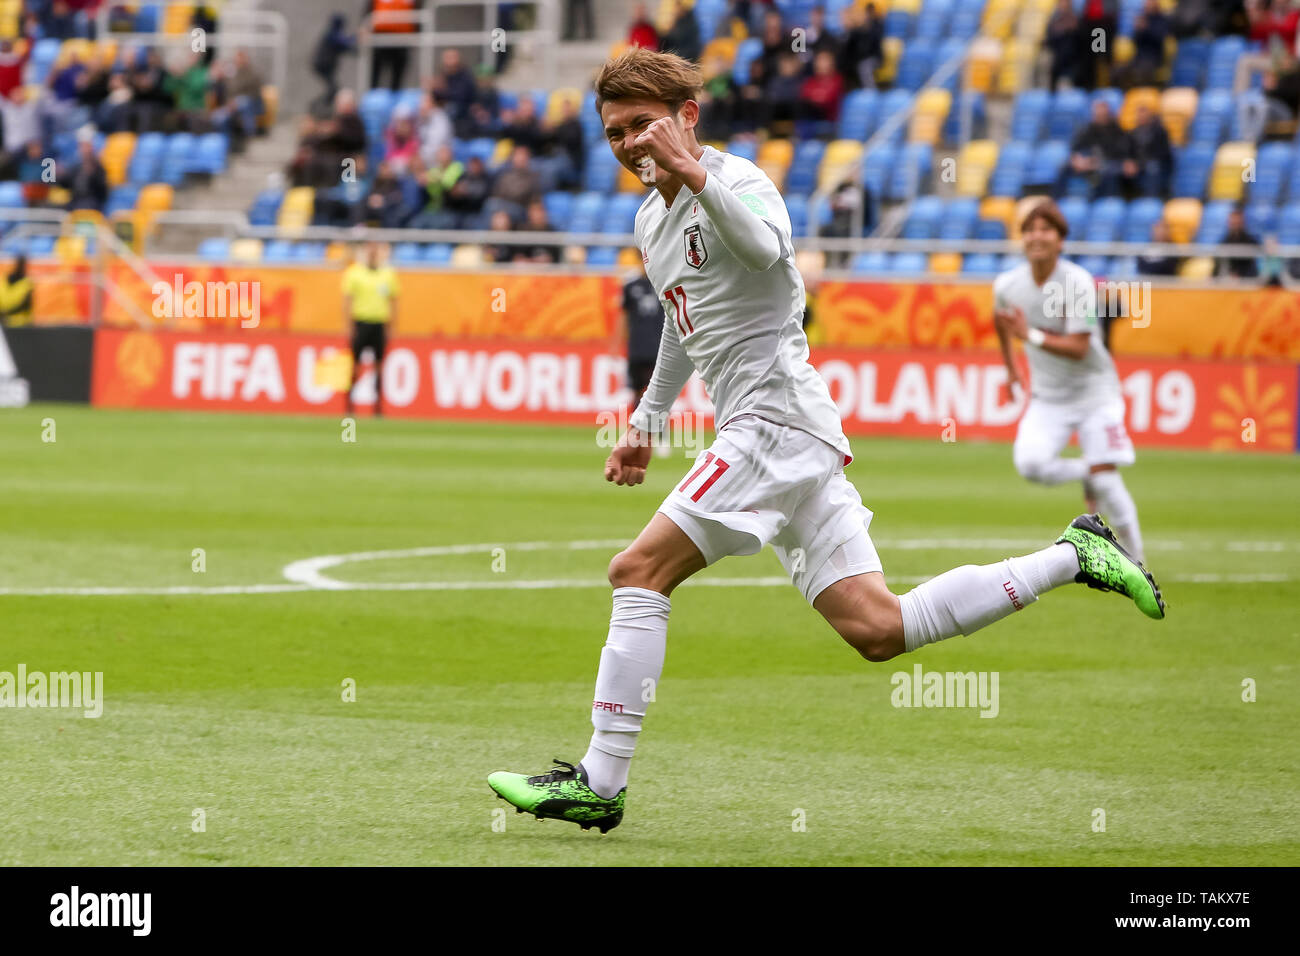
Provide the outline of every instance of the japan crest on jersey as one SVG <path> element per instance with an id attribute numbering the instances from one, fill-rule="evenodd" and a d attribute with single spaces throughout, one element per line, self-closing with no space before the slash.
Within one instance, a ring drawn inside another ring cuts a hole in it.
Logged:
<path id="1" fill-rule="evenodd" d="M 685 258 L 688 266 L 698 270 L 707 262 L 708 252 L 703 242 L 701 226 L 697 223 L 687 227 L 684 231 Z"/>

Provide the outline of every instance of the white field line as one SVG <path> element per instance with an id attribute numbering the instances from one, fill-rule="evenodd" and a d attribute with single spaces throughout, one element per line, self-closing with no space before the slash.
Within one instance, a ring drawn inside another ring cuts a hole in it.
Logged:
<path id="1" fill-rule="evenodd" d="M 328 569 L 356 562 L 468 554 L 491 554 L 497 547 L 509 551 L 584 550 L 611 550 L 627 546 L 626 539 L 559 542 L 534 541 L 530 542 L 462 544 L 320 556 L 295 561 L 283 567 L 284 582 L 252 585 L 194 586 L 164 586 L 0 588 L 0 596 L 213 596 L 269 594 L 314 591 L 449 591 L 608 588 L 604 578 L 385 582 L 352 582 L 335 579 L 323 573 Z M 1041 539 L 929 538 L 876 541 L 880 550 L 1012 549 L 1026 550 L 1042 546 Z M 1159 577 L 1163 583 L 1232 583 L 1237 584 L 1284 583 L 1296 580 L 1292 574 L 1275 572 L 1230 574 L 1200 573 Z M 690 579 L 684 586 L 732 587 L 761 587 L 792 586 L 784 576 L 757 577 L 707 577 Z M 1280 552 L 1300 549 L 1300 542 L 1264 541 L 1228 542 L 1228 551 Z M 915 585 L 929 579 L 933 575 L 886 575 L 890 584 Z M 1156 550 L 1181 550 L 1195 546 L 1175 540 L 1156 543 Z"/>

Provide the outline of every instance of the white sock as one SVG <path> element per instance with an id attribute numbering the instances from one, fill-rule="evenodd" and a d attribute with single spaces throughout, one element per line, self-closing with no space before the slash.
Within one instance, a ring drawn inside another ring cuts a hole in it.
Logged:
<path id="1" fill-rule="evenodd" d="M 1039 595 L 1050 589 L 1073 581 L 1079 570 L 1076 550 L 1070 543 L 1060 543 L 1026 556 L 1010 558 L 996 564 L 983 566 L 967 565 L 953 569 L 923 583 L 900 597 L 906 649 L 911 652 L 924 645 L 956 636 L 969 634 L 1036 601 Z"/>
<path id="2" fill-rule="evenodd" d="M 602 650 L 592 711 L 593 734 L 587 754 L 580 763 L 588 778 L 588 784 L 600 797 L 611 798 L 626 786 L 630 764 L 645 714 L 646 704 L 652 698 L 661 674 L 666 651 L 667 624 L 671 603 L 663 594 L 642 588 L 624 587 L 613 590 L 613 607 L 607 640 Z"/>
<path id="3" fill-rule="evenodd" d="M 1097 499 L 1099 511 L 1108 522 L 1125 548 L 1140 562 L 1145 562 L 1143 542 L 1139 525 L 1136 505 L 1118 470 L 1105 470 L 1088 475 L 1088 483 Z"/>
<path id="4" fill-rule="evenodd" d="M 1081 481 L 1088 476 L 1089 465 L 1082 458 L 1072 458 L 1054 457 L 1046 460 L 1015 461 L 1016 467 L 1022 476 L 1028 480 L 1047 485 L 1055 485 L 1072 481 Z"/>

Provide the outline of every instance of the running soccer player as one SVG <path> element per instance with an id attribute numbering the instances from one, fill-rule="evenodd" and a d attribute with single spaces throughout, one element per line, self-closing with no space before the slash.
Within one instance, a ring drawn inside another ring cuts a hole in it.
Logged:
<path id="1" fill-rule="evenodd" d="M 1026 479 L 1047 485 L 1082 480 L 1088 511 L 1100 511 L 1110 523 L 1123 546 L 1141 563 L 1145 557 L 1136 506 L 1117 468 L 1135 463 L 1135 452 L 1124 423 L 1125 407 L 1115 366 L 1105 346 L 1096 313 L 1096 284 L 1090 272 L 1060 257 L 1069 226 L 1055 203 L 1047 200 L 1032 206 L 1021 225 L 1026 262 L 997 276 L 994 282 L 995 321 L 1010 382 L 1024 390 L 1012 353 L 1011 340 L 1022 340 L 1030 369 L 1031 398 L 1019 424 L 1012 457 L 1017 471 Z M 1075 433 L 1081 447 L 1081 457 L 1062 457 L 1061 453 Z"/>
<path id="2" fill-rule="evenodd" d="M 669 494 L 636 540 L 609 563 L 614 608 L 595 683 L 592 743 L 577 766 L 557 760 L 558 769 L 532 776 L 498 771 L 487 778 L 491 788 L 521 811 L 609 830 L 623 819 L 629 768 L 646 710 L 646 689 L 658 683 L 664 660 L 671 593 L 688 577 L 725 556 L 754 554 L 769 542 L 805 599 L 866 659 L 881 662 L 930 643 L 973 632 L 1033 602 L 1049 589 L 1076 581 L 1127 595 L 1151 618 L 1162 618 L 1165 608 L 1154 580 L 1094 515 L 1079 516 L 1048 548 L 987 566 L 968 565 L 945 572 L 900 597 L 889 591 L 868 528 L 872 515 L 842 471 L 852 455 L 828 388 L 811 364 L 801 323 L 805 294 L 794 260 L 789 214 L 773 182 L 750 161 L 698 144 L 700 75 L 694 66 L 674 55 L 635 48 L 604 64 L 595 81 L 596 105 L 617 160 L 654 187 L 635 217 L 635 237 L 665 308 L 664 330 L 650 386 L 605 466 L 605 478 L 619 485 L 640 485 L 650 460 L 650 437 L 662 432 L 668 412 L 694 368 L 698 370 L 716 408 L 717 437 Z"/>

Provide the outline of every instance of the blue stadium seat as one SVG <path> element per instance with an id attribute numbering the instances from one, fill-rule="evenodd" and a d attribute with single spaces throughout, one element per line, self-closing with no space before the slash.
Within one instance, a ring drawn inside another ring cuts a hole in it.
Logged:
<path id="1" fill-rule="evenodd" d="M 574 197 L 572 193 L 565 191 L 552 191 L 543 195 L 543 203 L 546 209 L 548 220 L 552 227 L 560 231 L 564 231 L 568 229 L 574 205 Z"/>
<path id="2" fill-rule="evenodd" d="M 891 9 L 885 13 L 883 27 L 884 36 L 905 39 L 911 35 L 912 27 L 912 16 L 908 11 Z"/>
<path id="3" fill-rule="evenodd" d="M 956 7 L 949 21 L 948 37 L 969 40 L 979 34 L 983 9 L 983 3 L 961 3 Z"/>
<path id="4" fill-rule="evenodd" d="M 1123 199 L 1110 197 L 1096 200 L 1089 209 L 1087 228 L 1081 233 L 1083 240 L 1098 242 L 1112 242 L 1118 239 L 1127 214 L 1127 205 Z"/>
<path id="5" fill-rule="evenodd" d="M 1204 144 L 1194 143 L 1176 151 L 1176 160 L 1171 193 L 1176 197 L 1200 198 L 1204 194 L 1209 174 L 1213 163 L 1215 148 Z"/>
<path id="6" fill-rule="evenodd" d="M 1278 216 L 1276 229 L 1279 243 L 1283 245 L 1300 245 L 1300 203 L 1292 203 L 1283 207 Z"/>
<path id="7" fill-rule="evenodd" d="M 865 141 L 878 125 L 878 118 L 881 95 L 874 89 L 861 89 L 853 91 L 846 95 L 841 105 L 838 133 L 839 138 Z"/>
<path id="8" fill-rule="evenodd" d="M 871 194 L 874 199 L 878 200 L 884 197 L 889 176 L 898 159 L 898 148 L 890 144 L 884 144 L 865 154 L 863 159 L 861 181 Z"/>
<path id="9" fill-rule="evenodd" d="M 1281 198 L 1285 182 L 1291 166 L 1295 159 L 1295 151 L 1291 143 L 1281 142 L 1268 142 L 1260 146 L 1256 157 L 1255 181 L 1249 184 L 1249 196 L 1252 203 L 1276 204 Z"/>
<path id="10" fill-rule="evenodd" d="M 912 203 L 901 231 L 901 239 L 932 239 L 936 237 L 940 222 L 945 216 L 943 199 L 936 196 L 921 196 Z"/>
<path id="11" fill-rule="evenodd" d="M 694 6 L 693 11 L 702 41 L 706 43 L 715 36 L 727 13 L 727 0 L 697 0 Z"/>
<path id="12" fill-rule="evenodd" d="M 1004 144 L 999 154 L 996 166 L 989 180 L 988 191 L 989 195 L 1017 197 L 1021 195 L 1026 169 L 1030 162 L 1033 154 L 1033 146 L 1027 142 L 1012 141 Z"/>
<path id="13" fill-rule="evenodd" d="M 277 239 L 268 242 L 264 245 L 262 256 L 262 263 L 279 263 L 290 262 L 294 258 L 293 254 L 292 243 L 287 240 Z"/>
<path id="14" fill-rule="evenodd" d="M 928 258 L 926 254 L 918 252 L 904 252 L 894 254 L 889 264 L 889 271 L 894 274 L 912 276 L 924 274 L 929 271 Z"/>
<path id="15" fill-rule="evenodd" d="M 414 242 L 400 242 L 393 245 L 392 259 L 395 264 L 405 264 L 418 263 L 423 259 L 420 245 Z"/>
<path id="16" fill-rule="evenodd" d="M 787 174 L 785 189 L 795 192 L 811 192 L 816 186 L 818 171 L 825 149 L 825 143 L 820 140 L 812 139 L 799 142 L 796 146 L 793 160 Z"/>
<path id="17" fill-rule="evenodd" d="M 1214 41 L 1211 48 L 1205 78 L 1206 89 L 1220 89 L 1231 90 L 1234 84 L 1237 60 L 1246 49 L 1246 42 L 1244 38 L 1236 35 L 1221 37 Z"/>
<path id="18" fill-rule="evenodd" d="M 1204 205 L 1200 222 L 1195 238 L 1195 242 L 1210 243 L 1221 242 L 1227 230 L 1228 217 L 1236 204 L 1230 200 L 1217 200 L 1209 202 Z"/>
<path id="19" fill-rule="evenodd" d="M 952 106 L 943 126 L 943 138 L 946 143 L 953 144 L 960 142 L 963 105 L 969 100 L 971 108 L 971 127 L 968 138 L 980 138 L 987 121 L 987 112 L 984 94 L 977 91 L 963 91 L 952 100 Z"/>
<path id="20" fill-rule="evenodd" d="M 1079 89 L 1072 88 L 1059 90 L 1052 98 L 1046 121 L 1048 138 L 1070 141 L 1081 126 L 1089 120 L 1090 103 L 1087 93 Z"/>
<path id="21" fill-rule="evenodd" d="M 1089 207 L 1088 200 L 1076 197 L 1068 196 L 1058 202 L 1058 206 L 1068 225 L 1070 235 L 1075 236 L 1082 235 L 1086 230 Z"/>
<path id="22" fill-rule="evenodd" d="M 604 143 L 596 143 L 588 149 L 583 177 L 583 189 L 589 191 L 611 193 L 615 191 L 620 165 Z"/>
<path id="23" fill-rule="evenodd" d="M 196 137 L 189 133 L 181 132 L 172 134 L 168 139 L 157 174 L 159 181 L 175 186 L 179 185 L 188 171 L 192 157 L 196 149 Z"/>
<path id="24" fill-rule="evenodd" d="M 1123 102 L 1123 92 L 1117 88 L 1107 87 L 1094 90 L 1089 99 L 1088 116 L 1090 117 L 1093 104 L 1100 100 L 1106 102 L 1109 106 L 1113 117 L 1118 118 Z"/>
<path id="25" fill-rule="evenodd" d="M 936 67 L 936 49 L 930 41 L 914 40 L 905 45 L 898 64 L 895 89 L 916 92 L 923 86 Z"/>
<path id="26" fill-rule="evenodd" d="M 22 184 L 16 181 L 2 181 L 0 185 L 0 208 L 21 208 L 26 206 L 23 196 Z"/>
<path id="27" fill-rule="evenodd" d="M 1207 90 L 1200 98 L 1196 112 L 1188 132 L 1188 143 L 1218 146 L 1223 140 L 1233 111 L 1233 97 L 1231 91 L 1221 90 Z"/>
<path id="28" fill-rule="evenodd" d="M 448 243 L 428 243 L 423 245 L 423 261 L 428 264 L 436 264 L 441 265 L 450 263 L 453 251 L 452 245 Z"/>
<path id="29" fill-rule="evenodd" d="M 573 204 L 572 213 L 569 224 L 569 231 L 577 233 L 591 233 L 598 232 L 603 218 L 604 209 L 606 200 L 604 194 L 597 192 L 585 192 L 578 195 Z"/>
<path id="30" fill-rule="evenodd" d="M 223 261 L 229 258 L 230 240 L 223 237 L 210 237 L 201 241 L 198 247 L 198 256 L 205 261 Z"/>
<path id="31" fill-rule="evenodd" d="M 603 225 L 601 231 L 608 234 L 631 234 L 634 229 L 635 217 L 644 198 L 639 194 L 619 193 L 610 197 L 605 208 Z"/>
<path id="32" fill-rule="evenodd" d="M 133 183 L 128 183 L 111 189 L 104 210 L 104 215 L 109 218 L 116 213 L 133 209 L 137 202 L 140 189 L 140 185 Z"/>
<path id="33" fill-rule="evenodd" d="M 318 241 L 303 241 L 295 244 L 292 251 L 294 261 L 312 263 L 324 262 L 326 254 L 326 243 Z"/>
<path id="34" fill-rule="evenodd" d="M 978 218 L 978 201 L 973 198 L 962 197 L 950 200 L 945 204 L 938 223 L 937 238 L 943 240 L 962 240 L 971 238 L 977 226 Z"/>
<path id="35" fill-rule="evenodd" d="M 884 274 L 890 271 L 889 257 L 887 253 L 874 251 L 856 253 L 851 263 L 851 271 L 856 274 Z"/>
<path id="36" fill-rule="evenodd" d="M 43 38 L 34 41 L 30 58 L 28 62 L 25 79 L 27 83 L 34 85 L 44 84 L 54 63 L 57 59 L 61 50 L 62 41 L 54 38 Z"/>
<path id="37" fill-rule="evenodd" d="M 887 195 L 889 199 L 902 200 L 920 194 L 926 190 L 931 172 L 933 149 L 928 143 L 907 143 L 898 154 L 898 161 L 891 171 L 887 186 Z"/>
<path id="38" fill-rule="evenodd" d="M 250 225 L 261 226 L 275 225 L 279 209 L 285 193 L 278 189 L 268 189 L 258 194 L 248 214 Z"/>
<path id="39" fill-rule="evenodd" d="M 1012 140 L 1028 143 L 1036 142 L 1040 138 L 1050 104 L 1050 93 L 1045 89 L 1030 89 L 1021 92 L 1016 97 L 1013 110 L 1010 135 Z"/>
<path id="40" fill-rule="evenodd" d="M 1204 76 L 1210 53 L 1210 42 L 1201 39 L 1187 38 L 1178 41 L 1178 46 L 1172 67 L 1170 86 L 1202 88 Z"/>
<path id="41" fill-rule="evenodd" d="M 1121 233 L 1121 242 L 1145 242 L 1150 240 L 1152 227 L 1163 217 L 1163 203 L 1159 198 L 1145 197 L 1133 200 L 1129 205 L 1128 212 Z"/>
<path id="42" fill-rule="evenodd" d="M 997 255 L 989 253 L 975 253 L 964 256 L 962 264 L 962 273 L 968 275 L 976 275 L 993 276 L 999 272 L 999 259 Z"/>
<path id="43" fill-rule="evenodd" d="M 224 133 L 211 132 L 198 137 L 193 154 L 189 160 L 187 171 L 216 175 L 224 171 L 227 165 L 228 139 Z"/>
<path id="44" fill-rule="evenodd" d="M 792 235 L 797 238 L 803 237 L 808 235 L 809 212 L 807 195 L 802 193 L 785 195 L 787 210 L 791 220 Z"/>
<path id="45" fill-rule="evenodd" d="M 973 238 L 980 240 L 1007 240 L 1007 230 L 1004 222 L 996 219 L 978 219 L 975 224 Z"/>
<path id="46" fill-rule="evenodd" d="M 879 124 L 883 125 L 886 120 L 896 113 L 909 109 L 915 98 L 914 92 L 904 89 L 896 89 L 891 90 L 883 95 L 880 102 Z M 907 130 L 908 124 L 904 121 L 896 130 L 890 141 L 896 145 L 901 145 Z"/>
<path id="47" fill-rule="evenodd" d="M 1138 266 L 1136 256 L 1117 256 L 1111 258 L 1104 274 L 1112 278 L 1125 279 L 1132 279 L 1138 276 Z"/>
<path id="48" fill-rule="evenodd" d="M 757 143 L 752 139 L 735 137 L 726 145 L 726 151 L 732 154 L 748 160 L 751 162 L 755 162 L 757 158 Z"/>
<path id="49" fill-rule="evenodd" d="M 738 43 L 732 70 L 732 80 L 738 86 L 745 86 L 749 81 L 749 72 L 751 63 L 763 53 L 763 45 L 761 40 L 755 37 L 749 37 Z"/>
<path id="50" fill-rule="evenodd" d="M 1036 145 L 1025 174 L 1025 186 L 1055 185 L 1069 157 L 1069 146 L 1065 140 L 1049 140 Z"/>
<path id="51" fill-rule="evenodd" d="M 1075 260 L 1077 264 L 1095 277 L 1102 277 L 1108 275 L 1109 262 L 1108 258 L 1104 256 L 1094 255 L 1086 255 Z"/>
<path id="52" fill-rule="evenodd" d="M 1276 231 L 1278 219 L 1278 209 L 1270 204 L 1253 204 L 1246 207 L 1244 213 L 1245 222 L 1248 232 L 1260 239 Z"/>
<path id="53" fill-rule="evenodd" d="M 618 254 L 618 248 L 611 246 L 594 246 L 587 249 L 586 264 L 590 266 L 613 266 L 617 264 Z"/>

